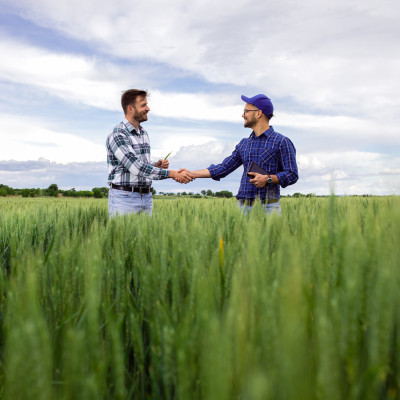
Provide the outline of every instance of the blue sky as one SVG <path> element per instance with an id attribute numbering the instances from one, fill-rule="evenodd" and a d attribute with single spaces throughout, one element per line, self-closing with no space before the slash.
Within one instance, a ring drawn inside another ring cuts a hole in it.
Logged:
<path id="1" fill-rule="evenodd" d="M 256 2 L 244 1 L 172 0 L 167 3 L 155 0 L 110 2 L 101 0 L 70 1 L 60 3 L 48 0 L 0 0 L 0 137 L 0 182 L 14 187 L 46 187 L 55 182 L 62 188 L 89 189 L 107 184 L 105 137 L 123 117 L 120 102 L 121 91 L 130 88 L 144 88 L 151 92 L 149 120 L 144 125 L 149 133 L 155 160 L 171 151 L 171 168 L 199 169 L 218 163 L 231 153 L 236 143 L 251 133 L 243 127 L 241 93 L 249 97 L 262 92 L 271 98 L 275 107 L 274 129 L 290 138 L 296 146 L 300 178 L 296 184 L 282 190 L 282 194 L 305 193 L 329 194 L 332 187 L 337 194 L 400 194 L 400 139 L 396 119 L 400 105 L 400 53 L 398 17 L 400 9 L 398 2 L 381 0 L 339 0 L 334 2 L 311 0 L 296 2 L 291 0 Z M 169 179 L 153 183 L 157 191 L 199 191 L 204 189 L 237 191 L 242 167 L 219 182 L 201 178 L 187 185 L 181 185 Z"/>

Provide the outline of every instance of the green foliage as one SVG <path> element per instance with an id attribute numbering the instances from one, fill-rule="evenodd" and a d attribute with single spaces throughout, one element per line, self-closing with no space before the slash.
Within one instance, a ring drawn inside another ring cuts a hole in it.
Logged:
<path id="1" fill-rule="evenodd" d="M 94 188 L 92 189 L 93 195 L 95 198 L 99 198 L 108 197 L 108 191 L 107 187 L 101 187 L 99 188 Z"/>
<path id="2" fill-rule="evenodd" d="M 82 197 L 94 197 L 94 192 L 92 191 L 76 191 L 73 187 L 73 189 L 67 191 L 63 191 L 61 192 L 64 198 L 65 197 L 77 197 L 75 198 Z"/>
<path id="3" fill-rule="evenodd" d="M 400 289 L 400 249 L 397 243 L 400 232 L 400 199 L 396 197 L 374 198 L 287 198 L 282 200 L 282 216 L 265 215 L 257 203 L 251 215 L 242 215 L 234 199 L 213 198 L 202 201 L 179 197 L 154 201 L 154 216 L 132 215 L 108 220 L 106 199 L 44 198 L 0 198 L 0 397 L 6 399 L 205 399 L 210 400 L 267 399 L 393 399 L 398 397 L 400 378 Z"/>
<path id="4" fill-rule="evenodd" d="M 95 198 L 102 198 L 104 197 L 102 192 L 100 188 L 93 188 L 92 191 Z"/>
<path id="5" fill-rule="evenodd" d="M 234 197 L 233 196 L 232 192 L 226 190 L 222 190 L 224 191 L 215 192 L 215 194 L 213 194 L 217 197 L 228 198 Z"/>
<path id="6" fill-rule="evenodd" d="M 25 198 L 32 197 L 39 197 L 42 193 L 41 189 L 22 189 L 20 190 L 16 190 L 15 193 L 20 195 Z"/>
<path id="7" fill-rule="evenodd" d="M 5 197 L 9 195 L 13 195 L 15 194 L 15 190 L 12 188 L 6 185 L 2 184 L 0 184 L 0 196 Z"/>

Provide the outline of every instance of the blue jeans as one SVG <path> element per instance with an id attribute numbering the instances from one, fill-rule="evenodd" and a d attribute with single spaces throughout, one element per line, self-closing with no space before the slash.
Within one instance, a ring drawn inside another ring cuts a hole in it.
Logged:
<path id="1" fill-rule="evenodd" d="M 152 215 L 153 205 L 152 193 L 142 194 L 135 192 L 124 191 L 110 188 L 109 193 L 109 199 L 108 203 L 109 211 L 109 216 L 112 217 L 116 215 L 121 215 L 133 213 L 137 214 L 143 212 Z"/>
<path id="2" fill-rule="evenodd" d="M 281 211 L 280 202 L 275 202 L 277 203 L 261 204 L 261 206 L 262 210 L 266 212 L 267 214 L 271 214 L 274 213 L 278 215 L 281 215 Z M 240 208 L 244 213 L 246 215 L 252 211 L 253 207 L 253 205 L 247 205 L 243 204 L 239 201 L 238 200 L 238 205 Z"/>

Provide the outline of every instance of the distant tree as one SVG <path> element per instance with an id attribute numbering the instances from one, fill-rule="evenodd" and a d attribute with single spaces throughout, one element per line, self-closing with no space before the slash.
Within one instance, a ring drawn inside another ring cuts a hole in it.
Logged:
<path id="1" fill-rule="evenodd" d="M 47 189 L 43 190 L 43 195 L 52 197 L 56 197 L 58 195 L 59 191 L 57 184 L 51 184 Z"/>
<path id="2" fill-rule="evenodd" d="M 22 196 L 23 197 L 27 198 L 28 197 L 38 197 L 40 193 L 40 189 L 31 189 L 25 188 L 27 189 L 22 189 L 20 192 Z"/>
<path id="3" fill-rule="evenodd" d="M 102 190 L 99 188 L 93 188 L 92 191 L 95 198 L 102 198 L 104 197 L 103 194 Z"/>
<path id="4" fill-rule="evenodd" d="M 213 196 L 213 192 L 209 189 L 208 191 L 207 189 L 206 195 L 209 196 Z"/>
<path id="5" fill-rule="evenodd" d="M 2 197 L 6 197 L 8 194 L 7 190 L 5 188 L 1 187 L 0 190 L 0 196 Z"/>
<path id="6" fill-rule="evenodd" d="M 215 196 L 218 197 L 229 198 L 233 197 L 233 196 L 232 192 L 224 190 L 225 191 L 220 191 L 215 193 Z"/>
<path id="7" fill-rule="evenodd" d="M 155 195 L 156 194 L 156 190 L 154 188 L 150 189 L 152 190 L 152 194 Z"/>
<path id="8" fill-rule="evenodd" d="M 208 193 L 207 192 L 206 190 L 202 190 L 200 193 L 204 196 Z"/>
<path id="9" fill-rule="evenodd" d="M 6 185 L 0 184 L 0 189 L 2 189 L 2 193 L 6 192 L 5 196 L 10 195 L 14 195 L 15 193 L 15 189 L 12 188 Z"/>
<path id="10" fill-rule="evenodd" d="M 77 192 L 79 197 L 93 197 L 94 193 L 91 191 L 79 191 Z"/>
<path id="11" fill-rule="evenodd" d="M 78 192 L 75 190 L 66 190 L 68 191 L 63 191 L 63 193 L 62 193 L 64 197 L 78 197 Z"/>
<path id="12" fill-rule="evenodd" d="M 105 187 L 95 187 L 97 188 L 93 188 L 92 191 L 95 198 L 100 198 L 107 197 L 108 195 L 108 189 Z"/>
<path id="13" fill-rule="evenodd" d="M 28 189 L 22 189 L 21 192 L 22 197 L 26 198 L 30 196 L 30 190 Z"/>
<path id="14" fill-rule="evenodd" d="M 188 194 L 184 191 L 183 193 L 182 191 L 182 195 L 185 196 Z"/>

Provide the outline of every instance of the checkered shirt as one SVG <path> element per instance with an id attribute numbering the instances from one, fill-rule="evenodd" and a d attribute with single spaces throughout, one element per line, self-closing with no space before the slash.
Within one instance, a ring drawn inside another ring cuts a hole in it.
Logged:
<path id="1" fill-rule="evenodd" d="M 114 127 L 113 131 L 108 136 L 106 142 L 108 170 L 108 184 L 112 183 L 117 185 L 146 187 L 151 186 L 152 180 L 157 180 L 169 178 L 169 171 L 154 166 L 155 163 L 150 161 L 150 142 L 147 132 L 139 125 L 138 131 L 125 119 Z"/>
<path id="2" fill-rule="evenodd" d="M 208 169 L 213 179 L 218 181 L 232 172 L 242 165 L 244 169 L 238 193 L 235 197 L 239 200 L 253 200 L 259 197 L 263 202 L 267 199 L 280 199 L 280 186 L 284 187 L 294 184 L 298 179 L 298 170 L 296 160 L 296 151 L 294 146 L 290 139 L 273 130 L 272 126 L 258 137 L 252 132 L 249 138 L 242 139 L 236 147 L 232 154 L 223 160 L 221 164 L 215 165 L 211 165 Z M 246 175 L 251 163 L 253 161 L 272 175 L 277 175 L 280 184 L 268 184 L 262 188 L 258 188 L 254 185 L 250 183 L 250 178 Z"/>

